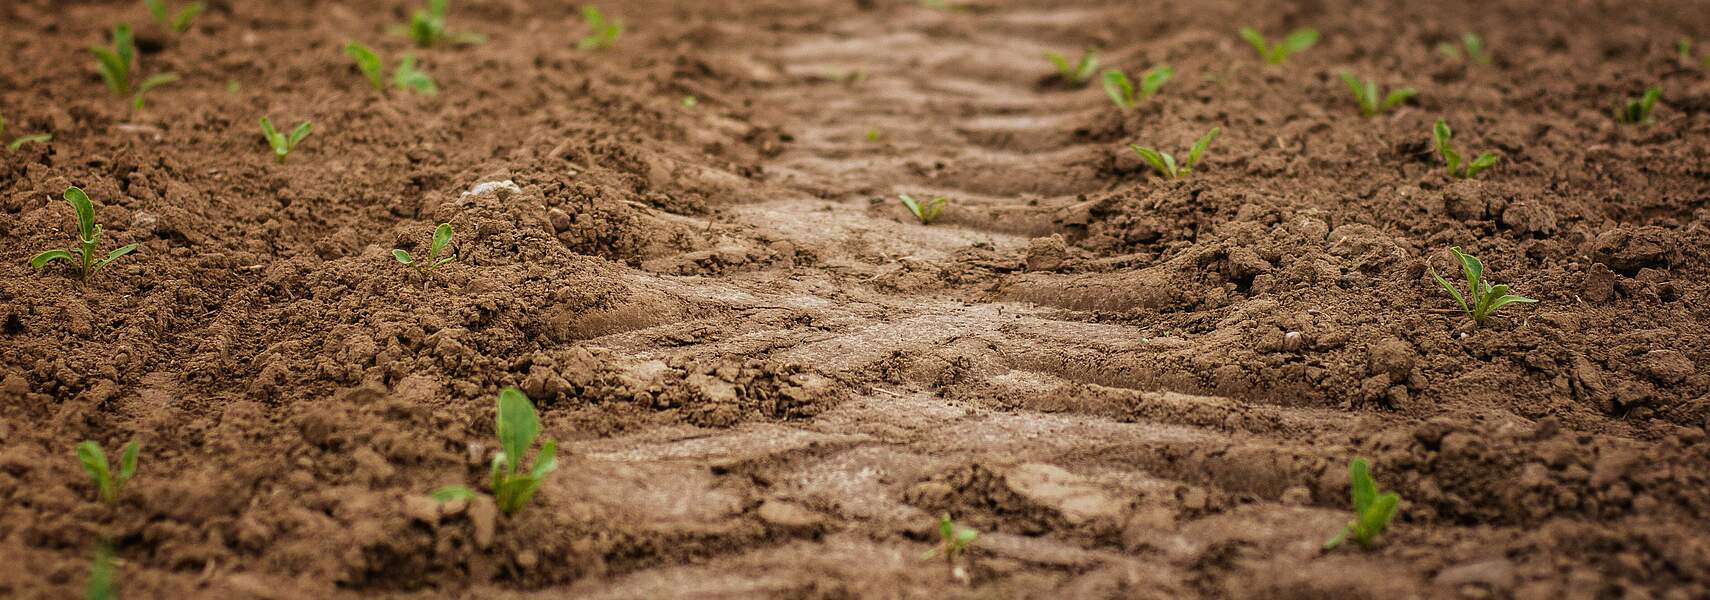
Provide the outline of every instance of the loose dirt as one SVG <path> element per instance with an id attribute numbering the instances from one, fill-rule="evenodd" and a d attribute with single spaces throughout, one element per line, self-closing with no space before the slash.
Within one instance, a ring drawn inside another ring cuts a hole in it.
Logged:
<path id="1" fill-rule="evenodd" d="M 488 34 L 485 45 L 419 50 L 388 31 L 417 7 L 406 1 L 213 2 L 186 35 L 163 34 L 137 2 L 16 0 L 0 5 L 0 105 L 12 135 L 54 135 L 0 157 L 0 597 L 61 598 L 80 594 L 97 543 L 111 539 L 121 589 L 133 598 L 583 597 L 588 598 L 1699 598 L 1710 596 L 1710 258 L 1710 71 L 1676 57 L 1677 37 L 1710 38 L 1710 13 L 1695 1 L 1191 2 L 988 0 L 941 9 L 889 0 L 639 0 L 605 3 L 629 28 L 611 51 L 576 51 L 585 27 L 567 2 L 453 1 L 450 29 Z M 493 397 L 512 384 L 533 398 L 562 463 L 523 513 L 497 518 L 488 502 L 437 504 L 425 495 L 443 484 L 481 485 L 494 448 Z M 1041 53 L 1093 47 L 1131 75 L 1166 62 L 1178 73 L 1157 97 L 1124 114 L 1097 89 L 1057 81 Z M 89 281 L 25 264 L 37 250 L 72 245 L 76 226 L 59 193 L 75 184 L 94 197 L 109 247 L 142 246 Z M 178 72 L 138 113 L 105 94 L 87 51 L 117 21 L 138 25 L 143 73 Z M 1402 494 L 1401 515 L 1374 550 L 1319 548 L 1347 519 L 1347 462 L 1368 457 L 1380 486 Z M 1429 278 L 1428 267 L 1452 274 L 1451 244 L 1484 258 L 1494 279 L 1537 299 L 1473 328 Z M 366 40 L 392 62 L 412 51 L 443 88 L 437 97 L 371 91 L 340 51 L 349 39 Z M 116 507 L 100 504 L 72 449 L 83 440 L 142 444 L 141 468 Z M 1450 179 L 1430 148 L 1430 124 L 1449 120 L 1462 150 L 1499 152 L 1502 163 L 1477 180 Z M 1213 125 L 1224 130 L 1191 178 L 1160 180 L 1127 147 L 1131 142 L 1179 153 Z M 942 511 L 980 532 L 961 582 L 923 554 Z M 1337 76 L 1343 69 L 1421 91 L 1417 101 L 1363 120 Z M 1247 25 L 1272 35 L 1311 25 L 1325 40 L 1283 66 L 1264 66 L 1234 32 Z M 460 261 L 425 280 L 392 260 L 393 247 L 420 252 L 437 222 L 453 224 Z M 283 166 L 274 163 L 255 123 L 260 116 L 317 127 Z M 1650 126 L 1618 126 L 1610 108 L 1654 83 L 1666 90 Z M 1434 47 L 1476 30 L 1495 56 L 1490 66 L 1450 61 Z M 941 221 L 921 227 L 896 202 L 897 193 L 952 199 Z"/>

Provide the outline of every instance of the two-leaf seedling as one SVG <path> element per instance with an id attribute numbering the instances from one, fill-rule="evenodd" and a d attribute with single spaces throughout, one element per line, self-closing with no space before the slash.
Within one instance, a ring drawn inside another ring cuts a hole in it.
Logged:
<path id="1" fill-rule="evenodd" d="M 1281 41 L 1274 45 L 1270 44 L 1262 34 L 1253 28 L 1242 28 L 1239 33 L 1242 38 L 1255 48 L 1265 62 L 1275 65 L 1284 64 L 1289 57 L 1315 45 L 1320 39 L 1319 33 L 1312 29 L 1299 29 L 1290 33 Z"/>
<path id="2" fill-rule="evenodd" d="M 386 88 L 383 59 L 372 48 L 359 42 L 352 41 L 347 43 L 344 49 L 346 55 L 352 58 L 360 72 L 376 91 L 384 92 Z M 394 72 L 391 83 L 393 87 L 433 96 L 438 90 L 436 83 L 431 76 L 416 67 L 416 60 L 413 55 L 405 54 Z"/>
<path id="3" fill-rule="evenodd" d="M 538 415 L 526 395 L 514 387 L 507 387 L 500 392 L 497 402 L 496 430 L 502 451 L 494 457 L 491 468 L 491 485 L 498 508 L 506 515 L 514 514 L 528 504 L 537 491 L 545 476 L 557 467 L 555 442 L 549 439 L 543 443 L 530 469 L 523 471 L 522 466 L 523 455 L 534 443 L 540 432 Z M 478 494 L 466 486 L 452 485 L 434 490 L 430 495 L 441 502 L 474 499 Z"/>
<path id="4" fill-rule="evenodd" d="M 1516 303 L 1536 303 L 1537 300 L 1508 293 L 1511 287 L 1505 284 L 1493 285 L 1484 278 L 1484 266 L 1479 259 L 1462 251 L 1459 246 L 1449 248 L 1451 253 L 1462 266 L 1463 273 L 1467 281 L 1467 291 L 1464 295 L 1436 272 L 1434 268 L 1429 268 L 1430 275 L 1456 302 L 1463 312 L 1473 319 L 1475 323 L 1482 325 L 1488 317 L 1504 306 Z"/>
<path id="5" fill-rule="evenodd" d="M 24 135 L 14 139 L 4 147 L 9 151 L 16 151 L 26 143 L 44 143 L 49 141 L 53 138 L 51 134 L 33 134 L 31 135 Z M 0 115 L 0 135 L 3 136 L 6 128 L 6 121 L 4 117 Z"/>
<path id="6" fill-rule="evenodd" d="M 1467 32 L 1462 35 L 1459 45 L 1449 42 L 1444 42 L 1438 45 L 1437 49 L 1439 53 L 1452 60 L 1458 62 L 1469 59 L 1473 64 L 1488 65 L 1493 61 L 1491 55 L 1486 51 L 1482 39 L 1477 33 Z"/>
<path id="7" fill-rule="evenodd" d="M 175 33 L 183 33 L 189 28 L 193 20 L 207 9 L 206 3 L 201 1 L 192 2 L 182 7 L 175 13 L 170 13 L 164 0 L 143 0 L 149 13 L 162 28 Z"/>
<path id="8" fill-rule="evenodd" d="M 923 225 L 929 225 L 938 218 L 948 204 L 948 199 L 942 196 L 932 196 L 929 200 L 922 202 L 907 194 L 900 194 L 899 199 L 908 211 Z"/>
<path id="9" fill-rule="evenodd" d="M 947 561 L 953 565 L 964 555 L 969 547 L 977 540 L 979 533 L 974 529 L 956 524 L 947 513 L 943 513 L 938 520 L 937 529 L 940 540 L 939 544 L 926 552 L 921 556 L 922 560 L 927 560 L 939 556 L 945 557 Z"/>
<path id="10" fill-rule="evenodd" d="M 1146 147 L 1131 144 L 1131 148 L 1164 178 L 1180 178 L 1189 175 L 1195 168 L 1205 151 L 1221 132 L 1221 127 L 1214 127 L 1195 142 L 1185 160 L 1179 163 L 1171 154 Z"/>
<path id="11" fill-rule="evenodd" d="M 57 260 L 62 260 L 78 268 L 80 278 L 86 280 L 93 274 L 119 258 L 136 250 L 139 245 L 131 244 L 115 249 L 104 258 L 97 258 L 96 253 L 102 228 L 95 220 L 95 212 L 92 202 L 83 190 L 74 186 L 64 191 L 63 198 L 75 209 L 79 231 L 79 246 L 73 250 L 58 249 L 41 252 L 30 259 L 30 266 L 38 270 Z"/>
<path id="12" fill-rule="evenodd" d="M 1350 484 L 1354 518 L 1323 545 L 1324 550 L 1333 550 L 1351 537 L 1363 549 L 1370 549 L 1395 516 L 1400 499 L 1399 495 L 1392 491 L 1379 494 L 1375 482 L 1369 473 L 1369 466 L 1363 458 L 1353 458 L 1350 463 Z"/>
<path id="13" fill-rule="evenodd" d="M 1099 62 L 1097 50 L 1090 48 L 1084 51 L 1079 61 L 1072 64 L 1066 55 L 1057 52 L 1048 51 L 1044 53 L 1044 57 L 1053 64 L 1062 80 L 1079 86 L 1087 83 L 1095 75 Z"/>
<path id="14" fill-rule="evenodd" d="M 91 441 L 84 441 L 76 447 L 78 457 L 83 467 L 90 476 L 98 491 L 101 500 L 109 504 L 116 504 L 125 485 L 135 474 L 140 446 L 134 439 L 123 447 L 118 472 L 114 473 L 108 460 L 98 443 Z"/>
<path id="15" fill-rule="evenodd" d="M 427 0 L 426 9 L 416 11 L 412 16 L 406 30 L 407 34 L 418 47 L 427 48 L 443 43 L 449 43 L 453 45 L 470 45 L 483 43 L 487 40 L 484 35 L 476 33 L 453 33 L 446 30 L 446 20 L 449 8 L 449 0 Z"/>
<path id="16" fill-rule="evenodd" d="M 1358 103 L 1362 116 L 1370 117 L 1393 108 L 1416 96 L 1418 92 L 1410 87 L 1393 89 L 1386 95 L 1381 95 L 1375 80 L 1364 80 L 1348 72 L 1342 72 L 1341 77 Z"/>
<path id="17" fill-rule="evenodd" d="M 301 141 L 312 132 L 312 123 L 307 121 L 300 123 L 287 134 L 278 131 L 267 116 L 262 116 L 260 120 L 260 126 L 265 137 L 272 149 L 278 163 L 284 164 L 288 156 Z"/>
<path id="18" fill-rule="evenodd" d="M 449 223 L 443 223 L 438 225 L 434 231 L 431 244 L 427 256 L 418 258 L 411 255 L 408 251 L 401 249 L 394 249 L 392 253 L 395 259 L 405 265 L 414 268 L 424 277 L 428 276 L 436 269 L 457 259 L 455 251 L 445 256 L 440 255 L 452 241 L 453 231 Z"/>
<path id="19" fill-rule="evenodd" d="M 1475 177 L 1481 172 L 1497 164 L 1499 158 L 1496 154 L 1488 152 L 1482 153 L 1470 161 L 1465 161 L 1462 155 L 1454 149 L 1451 142 L 1452 138 L 1452 131 L 1443 119 L 1438 119 L 1434 125 L 1433 134 L 1435 147 L 1439 155 L 1445 160 L 1448 170 L 1453 177 L 1464 179 L 1470 179 Z"/>
<path id="20" fill-rule="evenodd" d="M 133 33 L 128 25 L 120 24 L 113 29 L 113 48 L 95 47 L 90 49 L 97 59 L 97 68 L 103 80 L 114 96 L 129 99 L 134 110 L 141 110 L 144 105 L 144 94 L 161 85 L 177 81 L 179 77 L 172 73 L 161 73 L 149 76 L 139 83 L 132 82 L 133 70 L 136 60 L 136 50 Z"/>
<path id="21" fill-rule="evenodd" d="M 582 50 L 595 50 L 611 48 L 620 38 L 624 30 L 624 21 L 620 18 L 607 18 L 598 7 L 591 5 L 582 6 L 581 12 L 584 20 L 590 30 L 589 34 L 581 38 L 578 43 L 578 48 Z"/>
<path id="22" fill-rule="evenodd" d="M 1655 104 L 1661 99 L 1662 91 L 1659 86 L 1651 86 L 1640 98 L 1630 99 L 1623 104 L 1616 107 L 1614 114 L 1618 122 L 1626 124 L 1649 124 L 1653 119 L 1652 114 Z"/>
<path id="23" fill-rule="evenodd" d="M 1158 65 L 1143 73 L 1138 91 L 1124 72 L 1114 69 L 1106 70 L 1103 75 L 1103 86 L 1106 93 L 1121 110 L 1126 111 L 1133 109 L 1137 104 L 1151 98 L 1173 77 L 1174 69 L 1167 65 Z"/>

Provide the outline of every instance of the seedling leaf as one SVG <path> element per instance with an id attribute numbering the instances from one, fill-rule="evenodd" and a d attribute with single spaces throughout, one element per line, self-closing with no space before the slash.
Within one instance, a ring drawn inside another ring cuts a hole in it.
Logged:
<path id="1" fill-rule="evenodd" d="M 1369 466 L 1364 459 L 1355 457 L 1350 462 L 1350 494 L 1354 516 L 1352 520 L 1328 540 L 1323 547 L 1327 551 L 1339 546 L 1351 536 L 1363 548 L 1370 548 L 1394 517 L 1400 498 L 1395 492 L 1379 493 L 1375 482 L 1370 474 Z"/>
<path id="2" fill-rule="evenodd" d="M 1103 73 L 1103 88 L 1107 95 L 1121 110 L 1126 111 L 1131 109 L 1135 106 L 1134 88 L 1126 74 L 1119 70 L 1109 69 Z"/>
<path id="3" fill-rule="evenodd" d="M 1057 52 L 1048 51 L 1043 54 L 1056 68 L 1060 77 L 1065 81 L 1079 85 L 1087 83 L 1096 74 L 1099 61 L 1096 49 L 1086 49 L 1078 62 L 1071 64 L 1066 56 Z"/>
<path id="4" fill-rule="evenodd" d="M 1321 35 L 1314 29 L 1298 29 L 1291 32 L 1280 42 L 1274 45 L 1270 44 L 1262 34 L 1250 27 L 1244 27 L 1239 32 L 1240 36 L 1255 48 L 1265 62 L 1275 65 L 1284 63 L 1291 56 L 1310 48 L 1319 41 Z"/>
<path id="5" fill-rule="evenodd" d="M 359 70 L 377 92 L 385 90 L 383 61 L 373 49 L 359 42 L 352 41 L 347 43 L 344 50 L 346 55 L 352 58 Z"/>

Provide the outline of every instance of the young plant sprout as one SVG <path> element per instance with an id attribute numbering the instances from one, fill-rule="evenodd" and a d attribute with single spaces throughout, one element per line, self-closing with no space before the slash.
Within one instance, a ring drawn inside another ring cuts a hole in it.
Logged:
<path id="1" fill-rule="evenodd" d="M 620 18 L 607 19 L 598 7 L 591 5 L 584 5 L 581 10 L 583 18 L 590 29 L 590 34 L 581 38 L 577 47 L 582 50 L 595 50 L 611 48 L 618 41 L 624 31 L 624 21 Z"/>
<path id="2" fill-rule="evenodd" d="M 1626 124 L 1649 124 L 1653 121 L 1652 112 L 1662 93 L 1660 86 L 1651 86 L 1640 98 L 1630 99 L 1623 105 L 1618 106 L 1615 110 L 1615 116 L 1618 122 Z"/>
<path id="3" fill-rule="evenodd" d="M 141 110 L 144 105 L 144 94 L 158 86 L 177 81 L 178 75 L 171 73 L 162 73 L 149 76 L 139 83 L 132 82 L 132 70 L 136 60 L 136 52 L 133 33 L 129 25 L 120 24 L 113 29 L 113 48 L 95 47 L 91 49 L 98 61 L 97 68 L 105 84 L 115 96 L 130 99 L 133 110 Z"/>
<path id="4" fill-rule="evenodd" d="M 1362 115 L 1369 118 L 1381 112 L 1387 111 L 1416 96 L 1418 91 L 1409 87 L 1400 88 L 1392 90 L 1386 95 L 1381 96 L 1375 80 L 1363 80 L 1349 72 L 1342 72 L 1341 77 L 1356 99 Z"/>
<path id="5" fill-rule="evenodd" d="M 1485 49 L 1481 38 L 1477 33 L 1467 32 L 1462 35 L 1460 46 L 1450 42 L 1443 42 L 1437 46 L 1438 52 L 1451 60 L 1458 62 L 1469 59 L 1472 63 L 1483 65 L 1490 65 L 1493 60 Z"/>
<path id="6" fill-rule="evenodd" d="M 406 30 L 407 34 L 418 47 L 427 48 L 443 43 L 449 43 L 453 45 L 471 45 L 486 42 L 486 36 L 475 33 L 452 33 L 446 30 L 446 19 L 449 8 L 449 0 L 427 0 L 426 10 L 417 10 L 412 16 Z"/>
<path id="7" fill-rule="evenodd" d="M 78 268 L 80 279 L 86 280 L 92 275 L 117 259 L 136 250 L 139 245 L 131 244 L 115 249 L 103 259 L 95 258 L 102 229 L 95 221 L 95 211 L 91 201 L 83 190 L 74 186 L 64 191 L 63 198 L 75 209 L 79 231 L 79 246 L 74 250 L 48 250 L 35 255 L 30 262 L 31 267 L 38 270 L 57 260 L 62 260 Z"/>
<path id="8" fill-rule="evenodd" d="M 1449 248 L 1451 253 L 1462 266 L 1463 273 L 1467 281 L 1467 291 L 1464 295 L 1436 272 L 1434 268 L 1429 269 L 1431 277 L 1440 286 L 1454 299 L 1463 312 L 1473 319 L 1476 324 L 1482 325 L 1488 317 L 1504 306 L 1516 303 L 1536 303 L 1537 300 L 1508 293 L 1510 288 L 1507 284 L 1493 285 L 1484 278 L 1484 266 L 1479 259 L 1462 251 L 1459 246 Z"/>
<path id="9" fill-rule="evenodd" d="M 1214 127 L 1195 142 L 1185 160 L 1178 164 L 1175 158 L 1169 153 L 1161 152 L 1151 148 L 1131 144 L 1131 148 L 1163 177 L 1171 179 L 1185 177 L 1191 173 L 1200 160 L 1204 152 L 1221 132 L 1220 127 Z"/>
<path id="10" fill-rule="evenodd" d="M 1060 77 L 1065 81 L 1079 86 L 1087 83 L 1096 74 L 1099 63 L 1097 50 L 1090 48 L 1084 51 L 1079 61 L 1072 64 L 1065 55 L 1052 51 L 1045 52 L 1043 56 L 1055 66 Z"/>
<path id="11" fill-rule="evenodd" d="M 882 131 L 877 127 L 869 127 L 865 135 L 867 141 L 875 143 L 880 141 L 882 137 Z"/>
<path id="12" fill-rule="evenodd" d="M 1312 29 L 1298 29 L 1290 33 L 1281 41 L 1274 45 L 1270 44 L 1262 34 L 1253 28 L 1242 28 L 1239 33 L 1242 38 L 1255 48 L 1263 60 L 1269 64 L 1278 65 L 1285 63 L 1290 57 L 1315 45 L 1320 39 L 1319 33 Z"/>
<path id="13" fill-rule="evenodd" d="M 447 222 L 438 225 L 434 231 L 428 255 L 419 260 L 404 249 L 394 249 L 392 253 L 395 259 L 405 265 L 414 268 L 424 277 L 428 276 L 440 267 L 457 260 L 456 251 L 446 256 L 440 255 L 451 242 L 453 235 L 452 227 Z"/>
<path id="14" fill-rule="evenodd" d="M 556 468 L 556 443 L 550 440 L 543 442 L 530 470 L 522 471 L 522 458 L 538 437 L 540 428 L 537 413 L 526 395 L 514 387 L 506 387 L 498 395 L 496 427 L 502 450 L 494 457 L 491 468 L 491 484 L 498 508 L 507 516 L 518 512 L 533 498 L 545 476 Z M 430 495 L 441 502 L 462 499 L 466 500 L 476 498 L 476 492 L 466 486 L 452 485 L 434 490 Z"/>
<path id="15" fill-rule="evenodd" d="M 96 486 L 101 499 L 108 504 L 116 504 L 124 486 L 132 477 L 136 471 L 139 449 L 139 444 L 133 440 L 123 447 L 118 474 L 112 472 L 108 460 L 98 443 L 86 440 L 77 446 L 76 451 L 82 465 Z"/>
<path id="16" fill-rule="evenodd" d="M 25 135 L 14 139 L 6 145 L 7 150 L 15 152 L 26 143 L 44 143 L 49 141 L 53 138 L 51 134 L 34 134 L 32 135 Z M 6 121 L 3 116 L 0 116 L 0 136 L 3 136 L 6 128 Z"/>
<path id="17" fill-rule="evenodd" d="M 192 21 L 206 10 L 207 6 L 204 2 L 198 1 L 189 3 L 181 8 L 174 14 L 170 14 L 164 0 L 143 0 L 149 13 L 162 28 L 175 33 L 184 33 L 190 26 Z"/>
<path id="18" fill-rule="evenodd" d="M 386 80 L 384 70 L 384 62 L 377 52 L 366 45 L 352 40 L 346 44 L 344 51 L 355 63 L 358 69 L 375 90 L 384 92 L 386 88 Z M 413 55 L 405 54 L 395 72 L 392 81 L 392 87 L 429 95 L 437 94 L 437 86 L 432 77 L 416 68 L 416 61 Z"/>
<path id="19" fill-rule="evenodd" d="M 1143 73 L 1138 93 L 1124 72 L 1114 69 L 1105 70 L 1103 77 L 1104 91 L 1122 111 L 1132 110 L 1138 103 L 1149 99 L 1157 93 L 1165 83 L 1173 77 L 1173 69 L 1167 65 L 1158 65 Z"/>
<path id="20" fill-rule="evenodd" d="M 1363 458 L 1353 458 L 1350 463 L 1350 484 L 1354 518 L 1323 545 L 1324 550 L 1332 550 L 1339 546 L 1351 536 L 1362 549 L 1369 549 L 1374 545 L 1379 535 L 1384 531 L 1395 516 L 1400 498 L 1395 492 L 1385 492 L 1379 495 L 1375 482 L 1369 472 L 1369 466 Z"/>
<path id="21" fill-rule="evenodd" d="M 942 196 L 933 196 L 925 202 L 920 202 L 906 193 L 898 195 L 901 202 L 922 225 L 929 225 L 938 218 L 948 203 L 948 199 Z"/>
<path id="22" fill-rule="evenodd" d="M 1443 119 L 1438 119 L 1435 124 L 1433 134 L 1435 147 L 1439 155 L 1445 160 L 1448 170 L 1452 176 L 1462 179 L 1470 179 L 1475 177 L 1481 172 L 1497 164 L 1499 157 L 1493 153 L 1485 152 L 1470 161 L 1463 162 L 1463 156 L 1452 147 L 1452 131 Z"/>
<path id="23" fill-rule="evenodd" d="M 928 560 L 942 555 L 953 567 L 967 550 L 978 537 L 979 532 L 971 528 L 955 524 L 948 513 L 942 513 L 938 521 L 937 529 L 940 539 L 940 543 L 922 555 L 922 560 Z"/>
<path id="24" fill-rule="evenodd" d="M 262 116 L 260 120 L 260 126 L 265 137 L 272 148 L 278 164 L 284 164 L 288 156 L 301 141 L 312 132 L 312 123 L 307 121 L 300 123 L 287 135 L 275 129 L 268 116 Z"/>

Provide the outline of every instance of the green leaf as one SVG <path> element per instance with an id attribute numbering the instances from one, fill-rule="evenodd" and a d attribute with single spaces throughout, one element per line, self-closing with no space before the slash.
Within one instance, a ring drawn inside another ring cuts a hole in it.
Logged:
<path id="1" fill-rule="evenodd" d="M 1487 169 L 1494 166 L 1499 162 L 1500 158 L 1495 154 L 1486 152 L 1481 154 L 1469 163 L 1465 172 L 1465 177 L 1470 178 Z"/>
<path id="2" fill-rule="evenodd" d="M 1340 77 L 1356 99 L 1360 107 L 1363 114 L 1367 114 L 1369 103 L 1366 93 L 1366 84 L 1356 76 L 1350 72 L 1341 72 Z"/>
<path id="3" fill-rule="evenodd" d="M 1174 177 L 1174 173 L 1165 161 L 1163 154 L 1153 149 L 1131 144 L 1131 148 L 1144 160 L 1149 164 L 1161 175 L 1167 178 Z"/>
<path id="4" fill-rule="evenodd" d="M 369 82 L 376 91 L 384 91 L 385 86 L 383 61 L 375 51 L 366 45 L 356 41 L 349 41 L 344 48 L 344 53 L 355 62 L 359 70 Z"/>
<path id="5" fill-rule="evenodd" d="M 1463 273 L 1467 279 L 1469 291 L 1475 293 L 1479 292 L 1484 271 L 1484 267 L 1481 261 L 1472 255 L 1465 253 L 1459 246 L 1449 248 L 1451 252 L 1462 265 Z"/>
<path id="6" fill-rule="evenodd" d="M 75 448 L 80 462 L 96 486 L 100 497 L 108 503 L 116 502 L 117 496 L 110 470 L 108 461 L 99 445 L 92 441 L 86 441 L 81 443 Z"/>
<path id="7" fill-rule="evenodd" d="M 113 31 L 114 49 L 117 57 L 123 64 L 127 73 L 135 60 L 135 48 L 133 32 L 129 24 L 118 24 Z"/>
<path id="8" fill-rule="evenodd" d="M 75 186 L 66 188 L 62 196 L 75 210 L 81 241 L 85 243 L 93 243 L 98 233 L 95 221 L 95 211 L 91 200 L 83 190 Z"/>
<path id="9" fill-rule="evenodd" d="M 1291 32 L 1280 45 L 1284 58 L 1311 48 L 1320 40 L 1320 33 L 1313 29 L 1302 28 Z"/>
<path id="10" fill-rule="evenodd" d="M 1322 546 L 1323 550 L 1332 550 L 1344 543 L 1347 537 L 1353 530 L 1352 524 L 1345 526 L 1335 534 Z"/>
<path id="11" fill-rule="evenodd" d="M 394 258 L 401 263 L 407 265 L 413 265 L 413 259 L 410 253 L 401 249 L 395 249 L 391 252 Z"/>
<path id="12" fill-rule="evenodd" d="M 1107 95 L 1120 109 L 1125 111 L 1134 108 L 1134 90 L 1132 84 L 1126 74 L 1119 70 L 1109 69 L 1103 73 L 1103 87 Z"/>
<path id="13" fill-rule="evenodd" d="M 1212 142 L 1221 134 L 1221 127 L 1214 127 L 1197 140 L 1190 150 L 1185 163 L 1186 168 L 1190 170 L 1194 168 L 1200 160 L 1202 155 L 1209 147 Z"/>
<path id="14" fill-rule="evenodd" d="M 90 50 L 98 60 L 97 66 L 98 71 L 111 93 L 116 96 L 129 96 L 129 71 L 128 67 L 117 54 L 109 50 L 97 47 Z"/>
<path id="15" fill-rule="evenodd" d="M 497 402 L 498 411 L 496 424 L 497 434 L 506 457 L 507 474 L 515 474 L 525 452 L 533 443 L 539 432 L 539 423 L 537 414 L 528 397 L 515 387 L 507 387 L 500 391 Z"/>
<path id="16" fill-rule="evenodd" d="M 287 149 L 294 149 L 299 143 L 312 132 L 312 122 L 305 121 L 299 124 L 291 133 L 287 141 Z"/>
<path id="17" fill-rule="evenodd" d="M 1457 304 L 1464 312 L 1471 313 L 1470 308 L 1461 293 L 1443 278 L 1432 268 L 1428 268 L 1430 274 L 1435 281 L 1445 290 L 1450 294 Z"/>
<path id="18" fill-rule="evenodd" d="M 403 57 L 394 73 L 394 87 L 428 95 L 437 95 L 438 88 L 434 80 L 426 73 L 417 69 L 415 56 L 406 54 Z"/>
<path id="19" fill-rule="evenodd" d="M 117 259 L 133 252 L 138 248 L 138 244 L 129 244 L 113 250 L 106 258 L 94 264 L 91 269 L 92 272 L 103 268 Z"/>
<path id="20" fill-rule="evenodd" d="M 1263 60 L 1275 64 L 1271 50 L 1268 42 L 1261 33 L 1254 29 L 1249 27 L 1244 27 L 1239 30 L 1239 35 L 1253 47 L 1260 55 Z"/>
<path id="21" fill-rule="evenodd" d="M 1356 541 L 1364 548 L 1369 548 L 1374 545 L 1377 538 L 1387 527 L 1395 515 L 1400 498 L 1396 493 L 1388 492 L 1376 497 L 1367 508 L 1359 513 L 1356 528 Z"/>
<path id="22" fill-rule="evenodd" d="M 32 257 L 29 263 L 33 269 L 41 269 L 53 261 L 58 260 L 64 260 L 69 263 L 76 264 L 75 255 L 68 251 L 63 249 L 59 250 L 50 250 L 42 252 Z"/>
<path id="23" fill-rule="evenodd" d="M 1161 65 L 1152 68 L 1143 74 L 1140 95 L 1140 99 L 1150 99 L 1166 83 L 1173 77 L 1174 69 L 1167 65 Z"/>
<path id="24" fill-rule="evenodd" d="M 478 497 L 477 493 L 465 486 L 459 485 L 449 485 L 434 490 L 430 492 L 430 496 L 439 502 L 443 503 L 458 500 L 472 500 Z"/>
<path id="25" fill-rule="evenodd" d="M 1179 177 L 1183 174 L 1172 155 L 1168 153 L 1160 153 L 1163 160 L 1171 177 Z"/>
<path id="26" fill-rule="evenodd" d="M 549 440 L 543 444 L 541 449 L 535 458 L 530 474 L 534 479 L 542 479 L 546 475 L 553 471 L 557 468 L 557 463 L 555 455 L 557 447 L 555 441 Z"/>
<path id="27" fill-rule="evenodd" d="M 1075 72 L 1074 68 L 1069 62 L 1066 56 L 1060 53 L 1052 51 L 1046 51 L 1043 56 L 1054 65 L 1062 77 L 1067 80 L 1073 81 Z"/>
<path id="28" fill-rule="evenodd" d="M 443 18 L 448 14 L 449 6 L 449 0 L 428 0 L 428 11 L 435 17 Z"/>
<path id="29" fill-rule="evenodd" d="M 194 19 L 202 14 L 206 9 L 206 4 L 202 2 L 194 2 L 180 10 L 177 14 L 172 23 L 172 28 L 175 32 L 182 33 L 188 29 Z"/>
<path id="30" fill-rule="evenodd" d="M 290 150 L 286 147 L 286 141 L 271 122 L 269 116 L 262 116 L 259 121 L 265 138 L 276 154 L 281 156 Z"/>
<path id="31" fill-rule="evenodd" d="M 132 105 L 134 110 L 141 110 L 144 106 L 144 94 L 153 89 L 162 85 L 178 81 L 180 77 L 173 73 L 162 73 L 149 76 L 139 85 L 133 96 Z"/>
<path id="32" fill-rule="evenodd" d="M 453 236 L 453 231 L 449 223 L 443 223 L 437 226 L 433 234 L 430 256 L 437 256 L 442 249 L 450 242 Z"/>
<path id="33" fill-rule="evenodd" d="M 1355 458 L 1350 461 L 1350 485 L 1352 505 L 1356 513 L 1364 513 L 1377 496 L 1376 484 L 1369 472 L 1369 464 L 1363 458 Z"/>
<path id="34" fill-rule="evenodd" d="M 1393 108 L 1410 99 L 1417 96 L 1418 92 L 1413 88 L 1400 88 L 1390 92 L 1384 100 L 1380 109 L 1387 110 Z"/>
<path id="35" fill-rule="evenodd" d="M 1083 83 L 1093 77 L 1099 64 L 1098 54 L 1096 50 L 1087 48 L 1084 52 L 1072 76 L 1072 80 L 1078 83 Z"/>
<path id="36" fill-rule="evenodd" d="M 140 451 L 140 447 L 139 443 L 133 440 L 128 443 L 123 449 L 121 458 L 120 471 L 117 481 L 118 486 L 122 486 L 132 478 L 136 472 L 138 457 Z"/>
<path id="37" fill-rule="evenodd" d="M 1518 303 L 1529 304 L 1539 302 L 1531 298 L 1515 295 L 1502 295 L 1491 302 L 1487 310 L 1487 314 L 1493 313 L 1497 310 L 1509 304 Z"/>
<path id="38" fill-rule="evenodd" d="M 45 143 L 52 140 L 53 136 L 50 134 L 36 134 L 30 135 L 22 136 L 13 140 L 7 147 L 9 151 L 16 151 L 25 144 L 30 143 Z"/>
<path id="39" fill-rule="evenodd" d="M 144 0 L 145 7 L 154 19 L 164 24 L 167 19 L 167 9 L 162 0 Z"/>
<path id="40" fill-rule="evenodd" d="M 901 202 L 916 218 L 924 223 L 924 214 L 920 205 L 914 198 L 907 194 L 900 194 L 899 198 Z"/>

